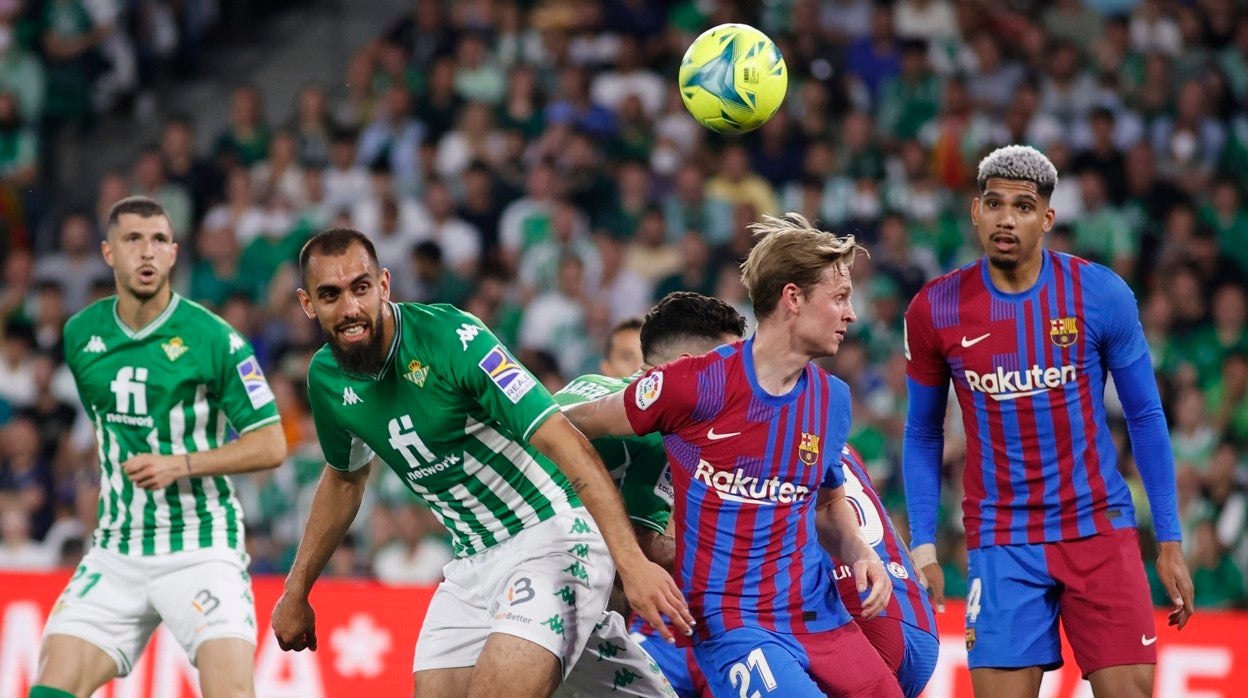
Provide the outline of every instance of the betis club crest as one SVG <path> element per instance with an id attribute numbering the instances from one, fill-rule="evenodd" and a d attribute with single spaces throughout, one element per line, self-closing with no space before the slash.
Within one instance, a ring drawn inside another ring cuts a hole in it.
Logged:
<path id="1" fill-rule="evenodd" d="M 820 437 L 813 434 L 803 432 L 799 446 L 799 457 L 802 463 L 813 467 L 819 463 L 820 449 Z"/>
<path id="2" fill-rule="evenodd" d="M 402 376 L 419 387 L 423 387 L 425 383 L 429 369 L 428 365 L 424 365 L 418 360 L 412 359 L 408 365 L 408 372 Z"/>
<path id="3" fill-rule="evenodd" d="M 1064 317 L 1050 320 L 1050 338 L 1053 343 L 1060 347 L 1068 347 L 1074 344 L 1078 337 L 1078 329 L 1075 317 Z"/>

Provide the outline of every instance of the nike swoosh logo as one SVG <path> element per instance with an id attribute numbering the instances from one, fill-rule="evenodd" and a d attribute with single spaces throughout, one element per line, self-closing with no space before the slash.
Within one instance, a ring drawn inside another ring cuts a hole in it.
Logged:
<path id="1" fill-rule="evenodd" d="M 1141 644 L 1145 646 L 1149 646 L 1156 642 L 1157 636 L 1150 638 L 1142 634 L 1141 639 Z"/>
<path id="2" fill-rule="evenodd" d="M 720 434 L 715 433 L 714 428 L 710 428 L 707 433 L 707 438 L 713 441 L 739 436 L 741 432 L 719 433 Z"/>
<path id="3" fill-rule="evenodd" d="M 991 333 L 986 333 L 973 339 L 969 339 L 965 336 L 962 337 L 961 342 L 961 346 L 964 348 L 968 348 L 988 338 Z"/>

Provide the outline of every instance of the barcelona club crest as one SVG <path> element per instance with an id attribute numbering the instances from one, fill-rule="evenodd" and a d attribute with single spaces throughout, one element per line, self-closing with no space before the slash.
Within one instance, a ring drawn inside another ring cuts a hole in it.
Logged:
<path id="1" fill-rule="evenodd" d="M 1068 347 L 1074 344 L 1078 337 L 1077 319 L 1074 317 L 1064 317 L 1050 320 L 1050 329 L 1049 333 L 1051 341 L 1058 346 L 1064 348 Z"/>
<path id="2" fill-rule="evenodd" d="M 408 372 L 402 376 L 419 387 L 423 387 L 425 383 L 429 369 L 429 365 L 423 365 L 419 360 L 413 359 L 408 364 Z"/>
<path id="3" fill-rule="evenodd" d="M 808 466 L 815 466 L 819 463 L 820 451 L 820 436 L 803 432 L 801 438 L 798 451 L 801 462 Z"/>

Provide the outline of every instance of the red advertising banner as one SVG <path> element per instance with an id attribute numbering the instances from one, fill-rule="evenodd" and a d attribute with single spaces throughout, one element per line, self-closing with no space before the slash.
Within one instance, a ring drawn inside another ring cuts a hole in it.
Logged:
<path id="1" fill-rule="evenodd" d="M 260 631 L 256 660 L 256 694 L 268 698 L 331 698 L 356 694 L 379 698 L 411 696 L 411 655 L 433 588 L 387 588 L 374 582 L 323 580 L 316 585 L 312 600 L 317 613 L 319 652 L 282 652 L 268 627 L 269 613 L 281 592 L 281 578 L 259 577 L 254 586 Z M 1158 660 L 1155 695 L 1170 698 L 1227 698 L 1243 695 L 1248 682 L 1248 612 L 1199 612 L 1181 633 L 1165 625 L 1165 613 L 1158 612 Z M 0 574 L 0 698 L 24 698 L 37 668 L 39 640 L 44 621 L 69 574 Z M 96 694 L 96 698 L 198 698 L 197 673 L 171 635 L 159 630 L 129 677 L 111 683 Z M 972 696 L 962 629 L 962 605 L 952 602 L 938 620 L 942 641 L 940 662 L 924 696 L 928 698 L 959 698 Z M 1081 678 L 1068 649 L 1064 647 L 1067 665 L 1046 675 L 1040 698 L 1091 698 L 1090 687 Z M 1141 638 L 1124 638 L 1123 642 L 1138 642 Z"/>

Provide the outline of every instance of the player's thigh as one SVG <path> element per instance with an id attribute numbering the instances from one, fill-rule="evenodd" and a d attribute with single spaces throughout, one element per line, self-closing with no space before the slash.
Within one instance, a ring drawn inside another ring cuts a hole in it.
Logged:
<path id="1" fill-rule="evenodd" d="M 251 698 L 255 696 L 254 677 L 254 665 L 255 647 L 252 643 L 238 637 L 219 637 L 205 641 L 198 646 L 197 656 L 201 691 L 203 698 Z"/>
<path id="2" fill-rule="evenodd" d="M 471 698 L 494 698 L 505 695 L 520 698 L 545 698 L 552 695 L 562 679 L 562 668 L 559 658 L 544 647 L 524 638 L 500 632 L 491 634 L 487 640 L 470 678 L 467 695 Z"/>
<path id="3" fill-rule="evenodd" d="M 82 698 L 89 696 L 98 688 L 117 676 L 117 664 L 111 656 L 94 644 L 83 639 L 67 635 L 49 635 L 44 639 L 40 654 L 38 671 L 35 684 L 66 691 Z"/>
<path id="4" fill-rule="evenodd" d="M 422 670 L 414 672 L 414 698 L 460 698 L 467 695 L 473 667 L 466 667 Z"/>
<path id="5" fill-rule="evenodd" d="M 1049 568 L 1056 579 L 1065 586 L 1060 601 L 1061 620 L 1076 660 L 1085 678 L 1105 668 L 1129 665 L 1154 665 L 1156 661 L 1156 629 L 1150 592 L 1143 566 L 1136 529 L 1128 528 L 1046 546 Z"/>
<path id="6" fill-rule="evenodd" d="M 855 618 L 854 622 L 884 661 L 887 667 L 896 674 L 901 668 L 905 658 L 906 645 L 903 628 L 904 624 L 900 619 L 890 617 L 878 616 L 873 618 Z"/>
<path id="7" fill-rule="evenodd" d="M 582 695 L 586 696 L 609 695 L 636 696 L 640 698 L 670 697 L 674 695 L 671 685 L 654 658 L 644 649 L 641 642 L 628 632 L 628 627 L 622 616 L 613 611 L 606 611 L 595 628 L 587 644 L 557 695 L 564 696 Z"/>
<path id="8" fill-rule="evenodd" d="M 99 655 L 86 649 L 77 642 L 50 642 L 54 637 L 67 636 L 93 645 L 113 660 L 115 676 L 122 677 L 129 674 L 160 619 L 150 601 L 147 583 L 146 562 L 141 558 L 130 558 L 94 547 L 83 559 L 55 604 L 44 628 L 43 669 L 40 676 L 79 675 L 78 661 L 88 661 L 95 667 Z"/>
<path id="9" fill-rule="evenodd" d="M 968 591 L 966 603 L 966 639 L 969 667 L 1009 669 L 1037 666 L 1047 669 L 1059 667 L 1062 663 L 1058 625 L 1058 587 L 1048 571 L 1043 545 L 999 545 L 970 550 L 968 556 Z"/>
<path id="10" fill-rule="evenodd" d="M 802 648 L 808 660 L 811 675 L 817 684 L 827 695 L 872 698 L 902 698 L 902 694 L 895 674 L 868 640 L 856 623 L 851 622 L 831 630 L 792 636 Z"/>
<path id="11" fill-rule="evenodd" d="M 1091 673 L 1087 678 L 1091 685 L 1094 695 L 1098 698 L 1150 698 L 1153 694 L 1155 666 L 1151 664 L 1132 664 L 1106 667 Z"/>
<path id="12" fill-rule="evenodd" d="M 1013 698 L 1035 698 L 1039 693 L 1044 671 L 1039 665 L 1018 668 L 1006 669 L 981 667 L 971 669 L 972 687 L 975 698 L 994 698 L 1006 696 Z"/>
<path id="13" fill-rule="evenodd" d="M 905 640 L 905 650 L 902 663 L 897 673 L 897 678 L 903 693 L 909 698 L 915 698 L 921 693 L 935 671 L 939 656 L 939 638 L 913 625 L 903 624 L 903 633 Z"/>
<path id="14" fill-rule="evenodd" d="M 162 557 L 154 566 L 153 577 L 150 582 L 152 601 L 162 620 L 188 655 L 193 665 L 199 666 L 199 650 L 206 641 L 222 638 L 238 639 L 251 646 L 253 655 L 257 636 L 254 602 L 249 575 L 246 570 L 244 557 L 234 551 L 221 549 L 177 553 Z M 234 667 L 231 671 L 252 674 L 253 660 Z"/>
<path id="15" fill-rule="evenodd" d="M 738 628 L 720 634 L 698 644 L 694 649 L 694 655 L 698 664 L 702 669 L 712 694 L 716 696 L 774 696 L 778 698 L 822 698 L 825 694 L 810 675 L 810 668 L 803 649 L 789 636 L 754 628 Z"/>

